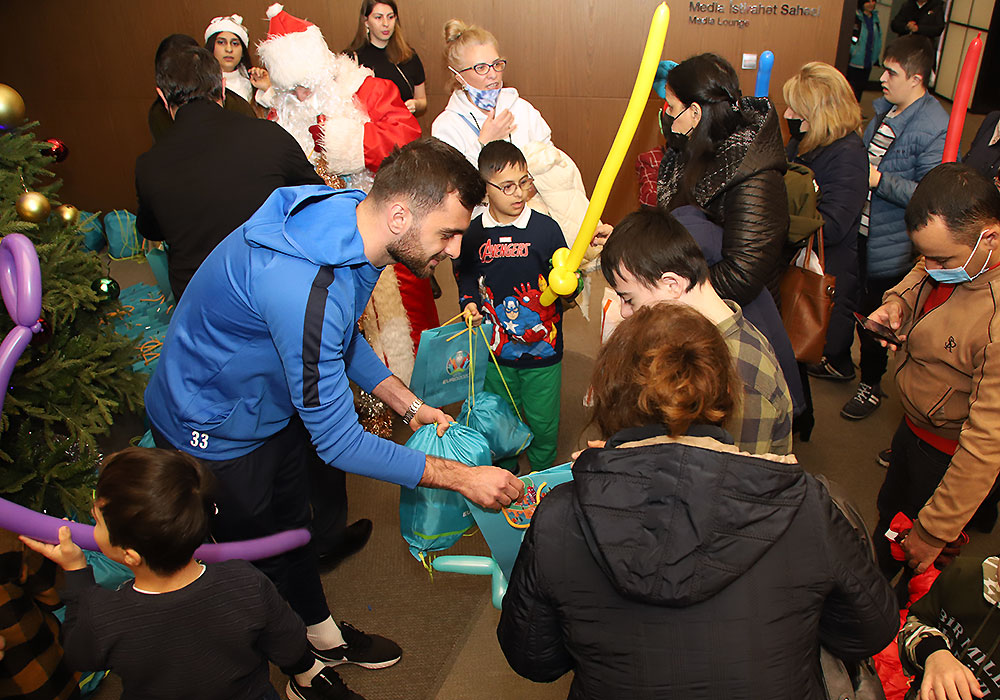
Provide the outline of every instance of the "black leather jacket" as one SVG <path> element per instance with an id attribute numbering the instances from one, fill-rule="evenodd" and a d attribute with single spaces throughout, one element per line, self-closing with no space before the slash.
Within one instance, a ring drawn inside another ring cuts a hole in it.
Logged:
<path id="1" fill-rule="evenodd" d="M 898 613 L 890 587 L 821 483 L 793 463 L 740 453 L 712 437 L 729 438 L 720 428 L 704 427 L 701 438 L 668 438 L 657 428 L 631 429 L 614 436 L 606 448 L 586 450 L 573 466 L 574 480 L 552 490 L 536 511 L 513 570 L 498 630 L 499 642 L 513 670 L 534 681 L 551 681 L 573 670 L 570 699 L 626 698 L 821 700 L 819 644 L 841 658 L 860 659 L 884 649 L 898 630 Z"/>
<path id="2" fill-rule="evenodd" d="M 788 230 L 788 205 L 783 176 L 786 169 L 785 153 L 775 110 L 767 98 L 741 98 L 738 105 L 751 122 L 718 145 L 716 153 L 696 187 L 695 199 L 724 229 L 722 260 L 710 267 L 710 279 L 719 295 L 743 305 L 754 299 L 766 285 L 777 298 L 777 290 L 784 263 L 782 253 Z M 668 211 L 674 208 L 673 200 L 683 173 L 677 152 L 668 149 L 661 162 L 658 189 L 658 205 Z"/>

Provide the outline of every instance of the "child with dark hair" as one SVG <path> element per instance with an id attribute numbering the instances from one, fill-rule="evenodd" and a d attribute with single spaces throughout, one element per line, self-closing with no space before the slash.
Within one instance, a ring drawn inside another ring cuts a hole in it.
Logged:
<path id="1" fill-rule="evenodd" d="M 723 299 L 712 285 L 709 266 L 701 249 L 678 218 L 661 210 L 646 208 L 627 215 L 615 228 L 603 250 L 601 260 L 602 271 L 608 284 L 620 296 L 622 317 L 628 319 L 640 308 L 668 301 L 678 301 L 692 307 L 715 324 L 725 340 L 734 359 L 738 374 L 743 383 L 743 391 L 737 406 L 731 411 L 725 427 L 739 449 L 755 454 L 789 454 L 792 450 L 792 404 L 791 395 L 770 342 L 743 314 L 741 307 L 735 302 Z"/>
<path id="2" fill-rule="evenodd" d="M 487 185 L 488 207 L 472 221 L 464 236 L 461 255 L 453 264 L 459 292 L 459 305 L 478 323 L 484 313 L 494 328 L 490 343 L 503 370 L 503 377 L 523 418 L 535 436 L 525 452 L 533 470 L 542 470 L 552 465 L 556 456 L 560 407 L 562 339 L 561 322 L 562 306 L 559 300 L 550 306 L 541 305 L 539 299 L 545 287 L 553 253 L 566 244 L 561 229 L 553 219 L 526 206 L 533 182 L 521 150 L 508 141 L 493 141 L 484 146 L 479 156 L 479 171 Z M 498 369 L 490 365 L 485 382 L 485 390 L 509 399 Z M 514 471 L 516 467 L 516 457 L 499 464 Z"/>
<path id="3" fill-rule="evenodd" d="M 60 565 L 67 573 L 62 596 L 68 608 L 62 636 L 69 666 L 83 670 L 111 668 L 123 679 L 123 698 L 256 698 L 272 700 L 278 697 L 269 680 L 269 659 L 291 676 L 286 696 L 293 699 L 361 699 L 310 655 L 304 625 L 265 576 L 246 561 L 230 561 L 205 566 L 192 556 L 207 536 L 213 504 L 210 494 L 211 476 L 196 459 L 185 453 L 158 449 L 128 448 L 109 457 L 100 474 L 92 513 L 96 523 L 94 537 L 104 555 L 130 568 L 136 577 L 114 592 L 97 586 L 81 549 L 72 542 L 69 527 L 60 527 L 58 544 L 47 544 L 21 536 L 26 545 Z"/>

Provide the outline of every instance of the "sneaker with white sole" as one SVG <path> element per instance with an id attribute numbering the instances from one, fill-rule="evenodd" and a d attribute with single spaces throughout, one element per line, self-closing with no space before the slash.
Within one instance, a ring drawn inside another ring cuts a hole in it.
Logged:
<path id="1" fill-rule="evenodd" d="M 850 420 L 861 420 L 870 416 L 881 405 L 881 391 L 878 385 L 874 386 L 861 382 L 858 386 L 856 393 L 842 408 L 840 414 L 843 417 Z"/>
<path id="2" fill-rule="evenodd" d="M 891 448 L 887 448 L 887 449 L 880 451 L 877 456 L 877 463 L 881 466 L 887 468 L 889 467 L 891 458 Z"/>
<path id="3" fill-rule="evenodd" d="M 338 625 L 346 644 L 330 649 L 319 649 L 310 644 L 310 649 L 315 657 L 328 666 L 336 666 L 341 664 L 350 663 L 369 669 L 379 669 L 391 666 L 401 659 L 401 648 L 394 642 L 384 637 L 366 634 L 342 620 Z"/>
<path id="4" fill-rule="evenodd" d="M 294 677 L 290 679 L 286 689 L 286 695 L 289 700 L 365 700 L 364 697 L 352 691 L 332 668 L 325 668 L 311 680 L 311 686 L 302 686 L 295 681 Z"/>

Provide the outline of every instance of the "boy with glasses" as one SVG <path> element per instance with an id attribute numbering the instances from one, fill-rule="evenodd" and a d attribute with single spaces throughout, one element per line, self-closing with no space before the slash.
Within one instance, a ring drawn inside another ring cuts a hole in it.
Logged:
<path id="1" fill-rule="evenodd" d="M 521 415 L 535 436 L 525 452 L 534 471 L 552 466 L 556 456 L 559 418 L 563 343 L 561 324 L 562 305 L 558 299 L 552 306 L 541 306 L 539 299 L 545 287 L 553 253 L 566 244 L 561 230 L 552 218 L 528 208 L 527 202 L 533 181 L 521 151 L 508 141 L 493 141 L 484 146 L 479 156 L 479 171 L 487 185 L 488 207 L 474 219 L 465 234 L 460 257 L 453 262 L 459 293 L 459 306 L 479 324 L 485 314 L 494 328 L 490 342 Z M 495 366 L 491 364 L 485 382 L 485 390 L 509 399 L 506 388 Z M 500 461 L 499 465 L 516 472 L 517 458 Z"/>

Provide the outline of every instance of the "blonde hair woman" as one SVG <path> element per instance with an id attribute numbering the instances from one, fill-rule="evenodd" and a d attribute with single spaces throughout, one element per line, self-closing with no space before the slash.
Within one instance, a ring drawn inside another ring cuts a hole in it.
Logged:
<path id="1" fill-rule="evenodd" d="M 861 109 L 845 77 L 833 67 L 823 62 L 809 62 L 783 85 L 783 96 L 788 106 L 784 113 L 791 136 L 787 149 L 788 160 L 811 167 L 822 195 L 818 208 L 824 219 L 823 237 L 827 269 L 837 280 L 833 311 L 822 363 L 808 367 L 808 375 L 843 382 L 854 378 L 855 372 L 850 354 L 855 324 L 852 314 L 859 302 L 858 230 L 862 211 L 868 195 L 868 156 L 858 131 L 862 123 Z"/>
<path id="2" fill-rule="evenodd" d="M 431 134 L 460 150 L 473 165 L 478 165 L 478 156 L 483 145 L 495 140 L 508 140 L 522 150 L 530 143 L 551 143 L 551 129 L 537 110 L 512 87 L 504 87 L 505 72 L 508 65 L 493 34 L 479 26 L 465 24 L 462 20 L 452 19 L 444 25 L 445 49 L 449 70 L 455 81 L 455 89 L 445 109 L 432 123 Z"/>

